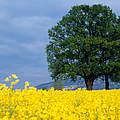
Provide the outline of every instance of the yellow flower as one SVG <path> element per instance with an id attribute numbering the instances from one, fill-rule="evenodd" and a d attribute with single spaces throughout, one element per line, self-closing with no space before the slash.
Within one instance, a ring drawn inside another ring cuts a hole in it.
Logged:
<path id="1" fill-rule="evenodd" d="M 2 84 L 2 87 L 6 87 L 6 84 Z"/>
<path id="2" fill-rule="evenodd" d="M 13 77 L 9 76 L 10 79 Z"/>
<path id="3" fill-rule="evenodd" d="M 13 86 L 10 86 L 10 88 L 13 88 Z"/>
<path id="4" fill-rule="evenodd" d="M 6 116 L 2 118 L 4 119 L 2 120 L 8 120 L 10 119 Z"/>
<path id="5" fill-rule="evenodd" d="M 14 74 L 12 74 L 12 77 L 15 79 L 19 78 Z"/>
<path id="6" fill-rule="evenodd" d="M 29 82 L 27 80 L 25 83 L 25 86 L 29 86 Z"/>
<path id="7" fill-rule="evenodd" d="M 9 82 L 9 78 L 8 77 L 4 80 L 8 82 Z"/>
<path id="8" fill-rule="evenodd" d="M 15 79 L 15 84 L 19 82 L 18 78 L 16 81 Z"/>
<path id="9" fill-rule="evenodd" d="M 119 120 L 120 116 L 120 94 L 120 89 L 116 90 L 108 90 L 110 91 L 103 90 L 99 90 L 87 91 L 86 89 L 82 89 L 80 88 L 76 90 L 64 90 L 66 89 L 60 90 L 56 90 L 52 88 L 48 90 L 37 90 L 37 88 L 31 87 L 26 87 L 30 85 L 28 81 L 25 82 L 25 89 L 21 90 L 22 89 L 12 89 L 14 84 L 15 84 L 20 81 L 17 78 L 16 80 L 11 82 L 12 85 L 8 88 L 5 84 L 0 84 L 0 105 L 1 103 L 0 110 L 0 120 L 24 120 L 30 118 L 30 120 L 36 120 L 40 119 L 47 120 L 61 120 L 59 119 L 68 120 L 109 120 L 107 119 L 114 120 Z"/>
<path id="10" fill-rule="evenodd" d="M 11 84 L 12 86 L 16 84 L 15 82 L 11 82 Z"/>

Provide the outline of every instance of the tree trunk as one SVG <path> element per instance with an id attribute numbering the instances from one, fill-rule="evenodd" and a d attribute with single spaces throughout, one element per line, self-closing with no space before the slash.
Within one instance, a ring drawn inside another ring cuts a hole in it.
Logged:
<path id="1" fill-rule="evenodd" d="M 105 89 L 108 90 L 109 90 L 109 85 L 108 76 L 109 75 L 105 74 Z"/>
<path id="2" fill-rule="evenodd" d="M 87 79 L 89 78 L 85 78 L 85 82 L 87 89 L 88 90 L 92 90 L 93 89 L 93 85 L 94 79 L 92 78 Z"/>

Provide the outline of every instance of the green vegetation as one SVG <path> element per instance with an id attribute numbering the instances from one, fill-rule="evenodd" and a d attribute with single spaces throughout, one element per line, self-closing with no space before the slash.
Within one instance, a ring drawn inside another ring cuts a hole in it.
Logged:
<path id="1" fill-rule="evenodd" d="M 79 6 L 73 6 L 71 10 L 64 16 L 63 16 L 62 20 L 57 23 L 57 25 L 48 30 L 50 41 L 46 48 L 48 65 L 49 71 L 51 74 L 52 79 L 56 81 L 59 79 L 66 79 L 70 78 L 72 80 L 76 80 L 82 78 L 85 80 L 86 86 L 88 90 L 92 90 L 93 84 L 95 79 L 102 77 L 105 77 L 106 89 L 109 89 L 109 84 L 108 79 L 113 77 L 117 75 L 120 70 L 120 17 L 116 16 L 108 6 L 96 5 L 91 6 L 87 5 L 81 5 Z"/>
<path id="2" fill-rule="evenodd" d="M 56 82 L 55 80 L 53 86 L 55 90 L 62 90 L 64 87 L 63 81 L 61 80 L 57 80 Z"/>

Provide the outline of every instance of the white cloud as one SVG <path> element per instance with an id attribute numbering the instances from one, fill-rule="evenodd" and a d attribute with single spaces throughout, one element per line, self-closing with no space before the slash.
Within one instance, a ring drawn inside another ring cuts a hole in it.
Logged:
<path id="1" fill-rule="evenodd" d="M 6 42 L 1 43 L 0 46 L 0 55 L 8 55 L 12 54 L 10 55 L 14 54 L 18 55 L 22 57 L 27 55 L 28 54 L 35 55 L 33 56 L 38 55 L 44 55 L 45 51 L 45 49 L 47 42 L 37 41 L 33 42 L 35 41 L 27 43 L 23 42 L 22 43 L 18 41 L 12 40 L 8 39 L 10 40 L 4 38 L 3 40 Z"/>
<path id="2" fill-rule="evenodd" d="M 31 43 L 21 43 L 20 46 L 24 48 L 26 50 L 32 53 L 37 54 L 41 52 L 43 52 L 41 53 L 45 52 L 45 48 L 47 43 L 45 42 L 41 42 L 43 41 L 39 42 L 41 41 L 37 42 Z"/>
<path id="3" fill-rule="evenodd" d="M 44 30 L 48 29 L 49 26 L 51 26 L 51 24 L 55 23 L 55 19 L 53 19 L 49 17 L 43 16 L 44 17 L 36 16 L 32 16 L 28 17 L 23 17 L 19 18 L 21 17 L 15 18 L 14 17 L 11 21 L 11 24 L 16 27 L 19 28 L 24 28 L 22 29 L 27 28 L 28 29 L 32 28 L 36 28 L 37 29 L 38 28 L 43 30 L 46 29 Z"/>
<path id="4" fill-rule="evenodd" d="M 0 35 L 1 33 L 5 34 L 3 33 L 12 34 L 14 36 L 18 36 L 17 38 L 19 39 L 19 36 L 23 37 L 25 36 L 28 37 L 34 38 L 34 40 L 42 38 L 41 39 L 41 40 L 45 40 L 47 37 L 48 33 L 48 29 L 52 27 L 52 26 L 58 21 L 53 18 L 48 17 L 44 16 L 40 17 L 42 16 L 37 16 L 21 17 L 16 17 L 8 16 L 4 14 L 2 15 L 0 15 Z"/>
<path id="5" fill-rule="evenodd" d="M 22 18 L 14 17 L 9 17 L 10 19 L 7 19 L 8 20 L 8 24 L 6 25 L 4 24 L 0 29 L 2 33 L 0 33 L 0 54 L 20 54 L 20 56 L 22 51 L 23 53 L 23 50 L 27 52 L 31 52 L 33 54 L 38 54 L 40 50 L 41 51 L 43 52 L 45 48 L 45 47 L 48 42 L 47 32 L 49 27 L 53 24 L 55 23 L 55 19 L 54 19 L 47 17 L 32 16 L 30 17 L 20 17 Z M 2 19 L 6 19 L 6 15 L 3 15 Z M 11 36 L 12 33 L 13 38 L 9 37 Z M 17 36 L 17 38 L 14 38 L 14 36 Z M 26 36 L 26 38 L 23 37 Z M 1 18 L 0 21 L 1 23 Z M 7 17 L 8 18 L 8 15 Z"/>

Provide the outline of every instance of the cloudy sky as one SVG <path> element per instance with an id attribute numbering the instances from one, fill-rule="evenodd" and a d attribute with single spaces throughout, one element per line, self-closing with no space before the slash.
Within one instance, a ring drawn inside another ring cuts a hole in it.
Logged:
<path id="1" fill-rule="evenodd" d="M 19 77 L 21 81 L 18 85 L 19 89 L 22 86 L 25 80 L 29 81 L 31 85 L 35 86 L 39 84 L 48 82 L 52 81 L 48 72 L 47 62 L 46 57 L 45 48 L 46 46 L 49 42 L 48 33 L 48 29 L 49 29 L 57 23 L 62 17 L 64 15 L 70 10 L 73 5 L 89 4 L 90 5 L 99 3 L 105 5 L 109 5 L 117 15 L 120 15 L 120 1 L 118 0 L 0 0 L 0 82 L 3 82 L 3 79 L 12 73 L 16 73 Z"/>

